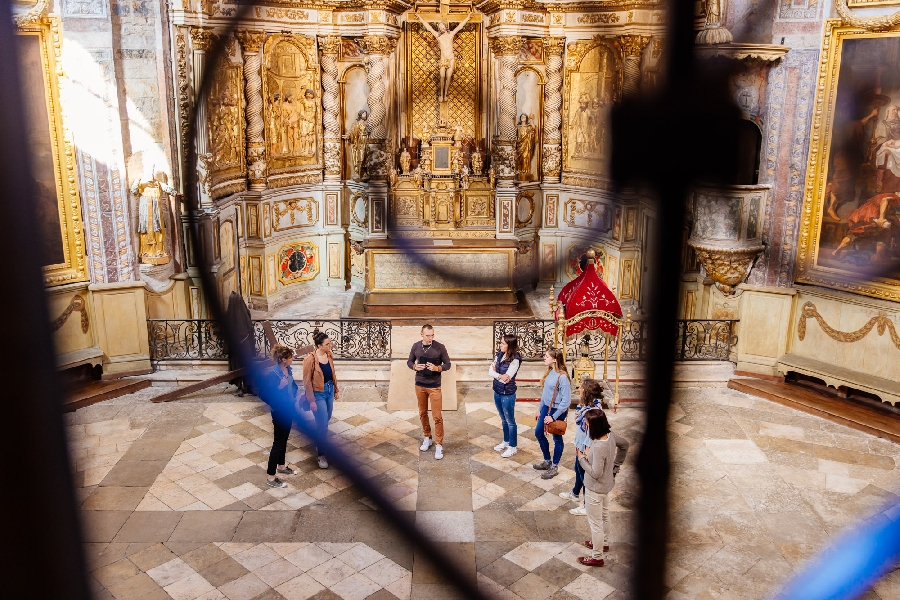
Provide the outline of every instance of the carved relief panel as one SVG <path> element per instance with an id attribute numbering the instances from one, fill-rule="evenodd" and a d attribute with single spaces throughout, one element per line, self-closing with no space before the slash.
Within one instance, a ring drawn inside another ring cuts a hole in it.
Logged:
<path id="1" fill-rule="evenodd" d="M 299 35 L 277 34 L 269 37 L 265 43 L 263 89 L 266 126 L 266 139 L 270 160 L 270 188 L 297 183 L 286 178 L 273 176 L 306 167 L 317 167 L 321 165 L 322 130 L 319 76 L 313 39 Z"/>
<path id="2" fill-rule="evenodd" d="M 313 226 L 317 223 L 319 209 L 317 201 L 311 197 L 301 197 L 303 198 L 281 199 L 273 201 L 274 225 L 274 231 L 278 232 L 296 228 Z"/>
<path id="3" fill-rule="evenodd" d="M 602 202 L 568 198 L 564 204 L 563 211 L 563 219 L 569 227 L 579 229 L 586 229 L 594 231 L 607 232 L 612 228 L 610 207 Z"/>
<path id="4" fill-rule="evenodd" d="M 245 189 L 245 156 L 242 64 L 232 62 L 227 56 L 223 56 L 215 70 L 207 101 L 207 128 L 208 136 L 207 147 L 209 154 L 208 164 L 210 171 L 210 193 L 213 198 L 219 198 Z"/>
<path id="5" fill-rule="evenodd" d="M 564 171 L 602 176 L 606 174 L 608 166 L 610 137 L 609 132 L 609 111 L 614 103 L 620 98 L 622 85 L 622 67 L 618 52 L 611 43 L 596 36 L 593 40 L 575 42 L 568 44 L 568 62 L 566 68 L 565 90 L 566 98 L 563 126 Z"/>

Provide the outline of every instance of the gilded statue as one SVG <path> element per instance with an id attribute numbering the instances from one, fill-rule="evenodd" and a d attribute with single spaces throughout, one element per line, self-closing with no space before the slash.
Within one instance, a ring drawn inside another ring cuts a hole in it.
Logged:
<path id="1" fill-rule="evenodd" d="M 159 265 L 169 263 L 169 258 L 165 246 L 165 235 L 162 194 L 174 195 L 178 192 L 168 184 L 166 173 L 160 172 L 150 177 L 138 179 L 131 187 L 131 193 L 139 198 L 137 231 L 140 238 L 140 262 L 144 264 Z"/>
<path id="2" fill-rule="evenodd" d="M 316 127 L 317 105 L 315 98 L 315 93 L 310 89 L 306 89 L 304 93 L 304 98 L 299 106 L 300 112 L 299 119 L 300 123 L 299 134 L 299 155 L 306 157 L 310 157 L 315 155 L 316 145 Z"/>
<path id="3" fill-rule="evenodd" d="M 417 12 L 416 15 L 425 29 L 431 33 L 436 38 L 440 52 L 439 65 L 440 69 L 439 88 L 439 102 L 446 102 L 448 98 L 448 93 L 456 65 L 456 57 L 453 48 L 453 41 L 456 34 L 462 29 L 472 16 L 471 11 L 456 28 L 449 30 L 449 22 L 442 21 L 437 23 L 437 30 L 433 29 Z"/>
<path id="4" fill-rule="evenodd" d="M 458 150 L 453 150 L 451 157 L 451 172 L 456 174 L 461 173 L 463 165 L 462 153 Z"/>
<path id="5" fill-rule="evenodd" d="M 483 160 L 480 152 L 476 150 L 472 153 L 471 158 L 472 173 L 477 176 L 482 176 Z"/>
<path id="6" fill-rule="evenodd" d="M 453 140 L 455 146 L 459 146 L 464 136 L 464 128 L 459 120 L 457 120 L 457 124 L 454 128 Z"/>
<path id="7" fill-rule="evenodd" d="M 488 171 L 489 183 L 490 187 L 493 188 L 495 184 L 496 180 L 496 174 L 493 166 L 491 166 Z"/>
<path id="8" fill-rule="evenodd" d="M 281 155 L 288 156 L 295 154 L 297 139 L 298 123 L 299 119 L 298 108 L 294 103 L 294 99 L 292 94 L 288 94 L 283 100 L 281 105 L 282 127 L 282 142 Z"/>
<path id="9" fill-rule="evenodd" d="M 516 156 L 516 171 L 519 179 L 527 181 L 531 179 L 531 164 L 536 142 L 536 127 L 530 123 L 529 116 L 524 113 L 520 115 L 517 127 Z"/>
<path id="10" fill-rule="evenodd" d="M 590 110 L 591 102 L 590 96 L 586 93 L 582 93 L 579 97 L 578 102 L 578 106 L 569 121 L 569 129 L 574 142 L 573 157 L 583 157 L 590 155 L 589 142 L 591 126 L 590 120 L 591 114 Z"/>
<path id="11" fill-rule="evenodd" d="M 411 156 L 406 147 L 404 147 L 399 159 L 401 170 L 403 175 L 408 175 L 409 173 L 411 161 Z"/>
<path id="12" fill-rule="evenodd" d="M 366 152 L 368 137 L 367 124 L 368 116 L 368 111 L 362 110 L 358 112 L 357 119 L 347 137 L 350 145 L 350 152 L 351 166 L 353 173 L 353 178 L 359 180 L 362 176 L 362 171 Z"/>

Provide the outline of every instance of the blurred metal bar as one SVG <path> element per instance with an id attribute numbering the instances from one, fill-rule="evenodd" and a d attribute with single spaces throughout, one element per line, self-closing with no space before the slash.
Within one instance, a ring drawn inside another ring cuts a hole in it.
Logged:
<path id="1" fill-rule="evenodd" d="M 83 556 L 78 515 L 70 470 L 61 406 L 62 399 L 43 285 L 39 238 L 34 205 L 34 186 L 31 178 L 14 29 L 11 0 L 0 0 L 0 188 L 4 196 L 0 206 L 0 254 L 3 258 L 6 290 L 0 297 L 0 314 L 4 314 L 4 338 L 0 348 L 0 377 L 4 385 L 3 430 L 0 436 L 0 451 L 5 458 L 0 469 L 3 483 L 0 495 L 0 537 L 5 554 L 0 561 L 0 578 L 5 598 L 90 599 Z"/>

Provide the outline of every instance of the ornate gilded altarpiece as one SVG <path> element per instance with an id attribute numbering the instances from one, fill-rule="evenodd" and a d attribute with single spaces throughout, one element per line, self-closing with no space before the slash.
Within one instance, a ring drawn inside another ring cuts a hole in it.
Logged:
<path id="1" fill-rule="evenodd" d="M 59 17 L 50 16 L 19 23 L 17 30 L 21 65 L 22 93 L 27 124 L 27 142 L 34 182 L 35 204 L 41 236 L 41 252 L 44 264 L 44 280 L 46 285 L 57 285 L 88 280 L 81 213 L 81 204 L 76 184 L 75 152 L 64 130 L 59 94 L 59 81 L 61 77 L 61 38 Z"/>
<path id="2" fill-rule="evenodd" d="M 826 22 L 811 135 L 805 197 L 797 256 L 797 281 L 819 285 L 895 301 L 900 300 L 900 270 L 896 266 L 900 256 L 900 73 L 896 66 L 900 61 L 900 26 L 880 33 L 842 25 L 841 20 L 833 19 Z"/>
<path id="3" fill-rule="evenodd" d="M 611 40 L 596 36 L 591 40 L 568 43 L 565 77 L 565 102 L 563 110 L 563 170 L 567 172 L 604 177 L 607 173 L 610 146 L 609 125 L 609 111 L 614 103 L 621 99 L 623 74 L 620 52 Z"/>
<path id="4" fill-rule="evenodd" d="M 292 177 L 277 177 L 309 166 L 308 172 L 322 169 L 321 87 L 314 39 L 303 35 L 274 34 L 268 37 L 264 45 L 263 89 L 269 181 L 270 188 L 309 182 L 302 174 Z"/>
<path id="5" fill-rule="evenodd" d="M 407 50 L 407 71 L 410 108 L 408 112 L 408 128 L 419 138 L 426 129 L 433 130 L 439 119 L 439 107 L 438 92 L 440 68 L 440 52 L 436 39 L 419 23 L 409 23 Z M 480 136 L 480 101 L 482 89 L 480 68 L 481 62 L 481 34 L 480 23 L 468 23 L 458 32 L 453 40 L 454 53 L 457 57 L 456 68 L 448 91 L 449 105 L 448 123 L 455 126 L 459 120 L 468 135 Z M 451 21 L 460 22 L 465 16 L 451 15 Z"/>
<path id="6" fill-rule="evenodd" d="M 245 175 L 245 152 L 243 84 L 242 63 L 233 63 L 225 54 L 215 69 L 207 101 L 208 139 L 207 149 L 210 154 L 210 190 L 213 198 L 219 198 L 242 191 L 246 188 Z"/>

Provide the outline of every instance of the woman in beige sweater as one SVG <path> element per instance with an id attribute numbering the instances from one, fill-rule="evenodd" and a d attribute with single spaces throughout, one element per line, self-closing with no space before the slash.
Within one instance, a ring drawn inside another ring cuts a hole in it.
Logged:
<path id="1" fill-rule="evenodd" d="M 607 417 L 601 409 L 592 409 L 585 413 L 584 418 L 587 423 L 587 430 L 592 442 L 591 446 L 584 452 L 577 450 L 579 463 L 584 468 L 585 504 L 592 539 L 584 542 L 585 546 L 593 551 L 591 555 L 577 558 L 580 563 L 587 566 L 604 566 L 605 553 L 609 551 L 609 532 L 610 528 L 609 509 L 609 495 L 614 485 L 614 478 L 625 459 L 629 445 L 628 441 L 612 433 Z"/>

